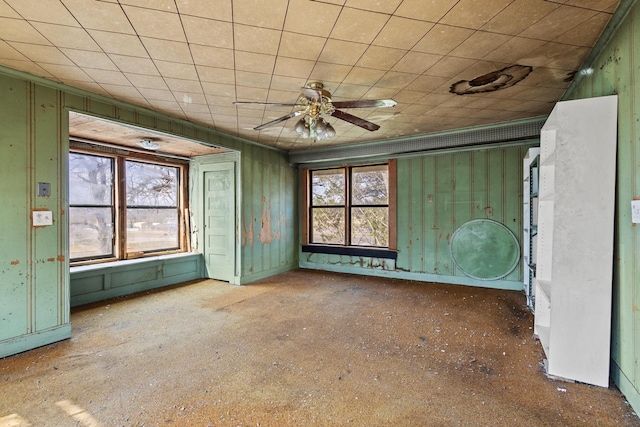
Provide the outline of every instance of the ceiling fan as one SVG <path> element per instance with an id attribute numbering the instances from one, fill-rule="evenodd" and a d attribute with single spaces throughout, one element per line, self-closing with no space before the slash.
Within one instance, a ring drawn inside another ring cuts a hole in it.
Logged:
<path id="1" fill-rule="evenodd" d="M 370 100 L 332 101 L 330 93 L 324 89 L 323 83 L 312 82 L 301 88 L 301 93 L 296 103 L 272 103 L 250 102 L 234 102 L 235 105 L 260 105 L 280 107 L 297 107 L 294 111 L 286 115 L 255 127 L 254 130 L 261 130 L 295 117 L 303 116 L 293 128 L 303 138 L 325 139 L 335 136 L 335 130 L 330 124 L 326 122 L 322 115 L 332 116 L 370 131 L 377 131 L 381 127 L 376 124 L 342 111 L 338 108 L 371 108 L 394 107 L 398 103 L 392 99 Z"/>

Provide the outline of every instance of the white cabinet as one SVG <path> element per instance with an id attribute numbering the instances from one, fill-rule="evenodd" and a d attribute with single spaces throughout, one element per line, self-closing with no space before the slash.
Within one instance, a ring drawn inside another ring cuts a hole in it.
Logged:
<path id="1" fill-rule="evenodd" d="M 539 163 L 539 185 L 537 197 L 537 226 L 534 286 L 535 302 L 535 315 L 534 330 L 545 350 L 547 372 L 549 376 L 607 387 L 609 378 L 614 207 L 615 198 L 617 95 L 604 97 L 558 102 L 542 129 Z"/>

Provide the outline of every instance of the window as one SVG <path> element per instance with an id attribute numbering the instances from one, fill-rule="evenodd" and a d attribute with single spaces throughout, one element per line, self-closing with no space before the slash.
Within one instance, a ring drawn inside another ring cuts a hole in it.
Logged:
<path id="1" fill-rule="evenodd" d="M 106 258 L 115 256 L 114 239 L 114 225 L 115 221 L 114 198 L 114 158 L 75 153 L 70 153 L 69 158 L 69 242 L 71 259 Z"/>
<path id="2" fill-rule="evenodd" d="M 132 258 L 153 254 L 181 251 L 183 246 L 182 210 L 184 167 L 179 164 L 165 164 L 121 156 L 79 152 L 70 152 L 69 157 L 69 235 L 70 257 L 72 263 L 112 260 Z"/>
<path id="3" fill-rule="evenodd" d="M 178 183 L 179 168 L 170 166 L 150 164 L 126 160 L 126 231 L 127 253 L 148 252 L 175 249 L 179 247 L 179 228 Z"/>
<path id="4" fill-rule="evenodd" d="M 304 175 L 306 193 L 305 197 L 304 242 L 303 251 L 348 254 L 356 252 L 345 250 L 336 250 L 335 247 L 363 249 L 395 250 L 395 161 L 388 164 L 353 166 L 307 171 Z M 357 253 L 367 255 L 361 249 Z"/>

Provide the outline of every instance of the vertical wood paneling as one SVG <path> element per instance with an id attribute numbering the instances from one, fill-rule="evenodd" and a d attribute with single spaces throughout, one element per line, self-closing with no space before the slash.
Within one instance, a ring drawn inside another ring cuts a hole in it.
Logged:
<path id="1" fill-rule="evenodd" d="M 422 190 L 430 187 L 430 183 L 425 181 L 424 168 L 431 165 L 424 165 L 421 159 L 410 159 L 410 198 L 400 205 L 408 206 L 410 212 L 408 230 L 409 248 L 409 267 L 410 271 L 421 270 L 423 269 L 424 258 L 426 254 L 424 239 L 425 239 L 424 226 L 425 216 L 429 217 L 429 212 L 423 212 L 422 194 L 424 194 Z"/>
<path id="2" fill-rule="evenodd" d="M 470 220 L 481 218 L 489 218 L 505 224 L 520 241 L 522 214 L 522 159 L 527 147 L 514 147 L 502 149 L 481 150 L 439 155 L 432 155 L 398 160 L 397 165 L 397 233 L 399 253 L 396 262 L 396 272 L 420 273 L 443 276 L 466 277 L 461 271 L 456 271 L 450 253 L 450 238 L 458 227 Z M 513 282 L 521 281 L 521 269 L 517 268 L 504 279 Z M 319 264 L 339 261 L 315 254 L 314 261 Z M 478 285 L 492 286 L 490 282 L 478 283 Z"/>
<path id="3" fill-rule="evenodd" d="M 285 168 L 280 167 L 275 169 L 279 175 L 277 192 L 280 196 L 278 199 L 277 211 L 279 224 L 278 225 L 278 231 L 280 235 L 280 239 L 278 241 L 278 264 L 283 265 L 286 260 L 286 242 L 288 231 L 288 227 L 293 227 L 293 224 L 289 222 L 286 213 L 286 203 L 290 198 L 286 190 L 288 182 L 287 177 L 287 172 Z M 292 186 L 291 188 L 296 188 Z"/>
<path id="4" fill-rule="evenodd" d="M 454 166 L 453 198 L 453 219 L 452 223 L 454 231 L 461 225 L 472 219 L 472 214 L 473 198 L 471 190 L 472 182 L 472 173 L 471 164 L 472 152 L 464 152 L 452 157 Z M 454 270 L 455 274 L 459 273 Z"/>
<path id="5" fill-rule="evenodd" d="M 423 182 L 422 186 L 412 186 L 412 192 L 407 196 L 411 199 L 421 200 L 422 212 L 417 211 L 412 213 L 413 216 L 422 221 L 420 226 L 416 229 L 416 233 L 419 232 L 422 238 L 422 247 L 415 247 L 414 250 L 421 250 L 421 263 L 411 270 L 416 271 L 433 273 L 437 273 L 437 257 L 435 239 L 438 233 L 437 226 L 438 217 L 436 192 L 437 178 L 436 156 L 431 156 L 420 159 L 422 166 L 421 178 Z"/>
<path id="6" fill-rule="evenodd" d="M 629 63 L 629 76 L 625 87 L 632 96 L 632 109 L 629 114 L 632 139 L 635 143 L 631 144 L 634 154 L 635 166 L 632 170 L 634 185 L 632 192 L 634 198 L 640 196 L 640 146 L 640 97 L 639 90 L 636 84 L 640 78 L 640 6 L 636 3 L 629 25 L 631 33 L 629 45 L 629 56 L 634 59 Z M 633 383 L 640 394 L 640 234 L 636 225 L 633 252 L 633 268 L 634 276 L 631 283 L 635 284 L 632 297 L 634 306 L 632 307 L 633 319 L 630 334 L 635 337 L 633 350 L 634 368 Z M 636 405 L 635 409 L 638 414 L 640 407 Z"/>
<path id="7" fill-rule="evenodd" d="M 262 254 L 262 246 L 259 239 L 259 234 L 261 230 L 262 194 L 262 184 L 263 180 L 262 167 L 263 161 L 262 157 L 264 153 L 256 148 L 252 152 L 252 158 L 248 159 L 250 166 L 253 170 L 252 179 L 252 191 L 251 191 L 253 203 L 251 205 L 251 220 L 253 227 L 253 243 L 251 257 L 248 261 L 251 266 L 251 273 L 263 271 L 264 269 Z"/>
<path id="8" fill-rule="evenodd" d="M 489 152 L 487 176 L 488 176 L 488 206 L 490 209 L 488 212 L 487 217 L 502 223 L 504 222 L 504 210 L 505 208 L 503 203 L 504 199 L 503 195 L 504 191 L 504 152 L 500 150 L 491 150 Z"/>
<path id="9" fill-rule="evenodd" d="M 297 265 L 298 249 L 298 230 L 295 218 L 298 211 L 297 195 L 297 171 L 289 166 L 283 154 L 255 146 L 249 146 L 242 150 L 242 162 L 243 202 L 241 226 L 242 240 L 242 271 L 244 276 L 258 275 L 262 273 L 284 268 L 293 268 Z"/>
<path id="10" fill-rule="evenodd" d="M 55 327 L 58 323 L 59 302 L 61 298 L 57 271 L 58 265 L 61 261 L 57 248 L 55 244 L 59 239 L 61 215 L 62 210 L 59 206 L 59 195 L 62 189 L 58 187 L 58 160 L 63 154 L 60 149 L 61 145 L 57 139 L 59 133 L 59 107 L 57 103 L 57 91 L 50 89 L 34 86 L 33 100 L 35 107 L 33 111 L 33 120 L 32 145 L 35 149 L 32 154 L 32 166 L 33 174 L 30 192 L 33 208 L 53 211 L 54 226 L 31 229 L 33 246 L 33 270 L 34 280 L 38 284 L 34 288 L 35 298 L 34 314 L 35 330 L 42 330 Z M 38 182 L 45 182 L 51 184 L 51 197 L 38 197 L 37 192 Z"/>
<path id="11" fill-rule="evenodd" d="M 522 161 L 515 161 L 523 158 L 526 152 L 523 148 L 518 148 L 504 153 L 503 205 L 504 207 L 504 217 L 501 222 L 518 238 L 522 235 L 523 214 L 522 203 L 522 181 L 520 177 L 523 177 Z M 519 281 L 523 281 L 522 268 L 517 268 L 506 277 L 507 280 Z M 518 199 L 518 203 L 513 203 L 512 199 L 507 198 L 507 195 L 515 195 L 519 195 Z"/>
<path id="12" fill-rule="evenodd" d="M 29 293 L 30 283 L 27 272 L 30 261 L 28 244 L 29 228 L 28 195 L 29 170 L 28 166 L 29 154 L 28 133 L 29 135 L 28 91 L 26 82 L 0 76 L 0 93 L 4 102 L 0 103 L 0 145 L 4 153 L 0 157 L 0 167 L 5 177 L 0 182 L 0 192 L 4 209 L 0 209 L 0 254 L 0 313 L 0 340 L 17 336 L 27 333 L 29 325 L 30 307 Z"/>
<path id="13" fill-rule="evenodd" d="M 241 226 L 242 266 L 241 273 L 244 275 L 253 271 L 253 264 L 254 256 L 253 252 L 254 244 L 254 218 L 253 205 L 243 202 L 246 200 L 255 200 L 254 189 L 255 181 L 253 163 L 253 146 L 248 146 L 242 151 L 241 162 L 246 166 L 242 168 L 242 205 Z"/>
<path id="14" fill-rule="evenodd" d="M 435 178 L 436 182 L 435 191 L 435 197 L 437 209 L 435 228 L 435 258 L 436 264 L 434 269 L 438 274 L 447 275 L 453 275 L 453 263 L 450 254 L 450 248 L 449 244 L 450 238 L 454 231 L 454 194 L 455 178 L 453 174 L 453 169 L 454 155 L 435 156 Z"/>
<path id="15" fill-rule="evenodd" d="M 261 271 L 267 270 L 271 263 L 270 250 L 272 245 L 268 244 L 268 240 L 260 240 L 263 239 L 268 239 L 271 233 L 270 229 L 271 225 L 271 196 L 270 192 L 271 184 L 271 169 L 269 163 L 270 152 L 264 152 L 262 157 L 261 174 L 260 180 L 261 186 L 260 196 L 262 201 L 261 204 L 261 213 L 259 221 L 260 224 L 257 242 L 261 248 Z"/>
<path id="16" fill-rule="evenodd" d="M 411 251 L 410 234 L 407 228 L 410 221 L 410 214 L 411 210 L 406 203 L 410 200 L 411 170 L 412 160 L 398 160 L 397 165 L 397 191 L 396 195 L 397 205 L 397 237 L 398 257 L 396 261 L 396 265 L 399 270 L 406 271 L 410 271 L 410 260 L 409 255 Z"/>
<path id="17" fill-rule="evenodd" d="M 472 168 L 471 174 L 473 185 L 473 195 L 474 207 L 473 218 L 484 218 L 486 215 L 486 209 L 488 206 L 488 181 L 487 176 L 489 155 L 487 150 L 480 150 L 472 153 Z"/>
<path id="18" fill-rule="evenodd" d="M 150 127 L 160 131 L 169 131 L 177 135 L 243 150 L 241 162 L 242 204 L 240 211 L 242 222 L 238 226 L 246 243 L 241 249 L 241 276 L 274 274 L 283 265 L 292 268 L 297 264 L 297 232 L 292 228 L 296 223 L 297 181 L 294 169 L 289 166 L 284 153 L 244 144 L 234 139 L 223 139 L 215 132 L 151 112 L 114 104 L 104 98 L 97 98 L 88 93 L 84 96 L 49 87 L 18 78 L 0 75 L 0 143 L 4 151 L 0 161 L 0 168 L 6 179 L 0 181 L 0 192 L 3 196 L 3 207 L 0 211 L 0 259 L 4 260 L 0 270 L 0 354 L 7 355 L 69 337 L 69 288 L 66 237 L 67 228 L 63 210 L 66 200 L 67 110 L 71 110 L 127 122 L 132 125 Z M 31 207 L 53 211 L 54 225 L 35 229 L 31 227 Z M 263 194 L 271 210 L 270 231 L 264 245 L 260 241 Z M 37 182 L 51 182 L 52 195 L 48 198 L 37 196 Z"/>

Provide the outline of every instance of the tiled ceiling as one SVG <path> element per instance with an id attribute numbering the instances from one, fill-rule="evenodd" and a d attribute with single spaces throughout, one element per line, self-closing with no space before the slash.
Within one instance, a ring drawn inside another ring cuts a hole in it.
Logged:
<path id="1" fill-rule="evenodd" d="M 207 126 L 266 145 L 291 150 L 422 135 L 444 130 L 502 122 L 547 114 L 562 95 L 619 4 L 615 0 L 201 0 L 0 0 L 0 64 Z M 345 111 L 381 126 L 374 133 L 332 117 L 324 117 L 337 129 L 335 138 L 316 141 L 302 138 L 292 129 L 298 117 L 258 131 L 252 128 L 293 112 L 291 107 L 234 104 L 235 100 L 270 103 L 296 103 L 301 87 L 310 82 L 322 82 L 334 101 L 369 99 L 394 99 L 398 105 L 392 108 L 354 108 Z M 513 86 L 496 91 L 459 95 L 449 92 L 454 82 L 469 81 L 516 64 L 533 67 L 530 74 Z"/>

